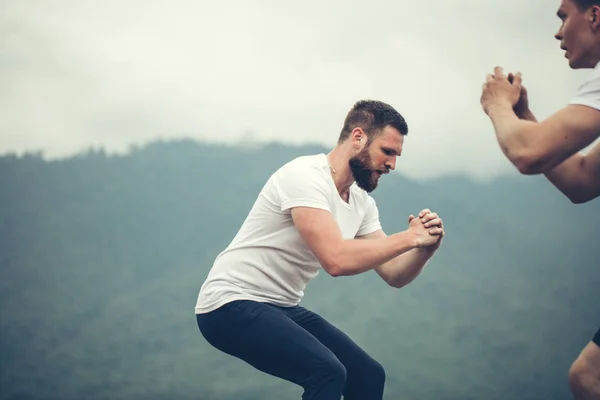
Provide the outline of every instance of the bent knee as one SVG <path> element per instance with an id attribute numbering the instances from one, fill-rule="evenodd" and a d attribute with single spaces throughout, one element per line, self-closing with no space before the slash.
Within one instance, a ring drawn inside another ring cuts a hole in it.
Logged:
<path id="1" fill-rule="evenodd" d="M 337 362 L 337 363 L 332 364 L 331 368 L 332 374 L 335 379 L 340 382 L 345 383 L 347 378 L 347 371 L 345 367 L 341 362 Z"/>
<path id="2" fill-rule="evenodd" d="M 334 358 L 324 363 L 322 368 L 314 370 L 315 377 L 320 378 L 325 378 L 333 380 L 339 382 L 343 385 L 347 378 L 347 371 L 344 365 L 336 358 Z"/>
<path id="3" fill-rule="evenodd" d="M 370 384 L 380 386 L 384 385 L 386 378 L 386 373 L 384 367 L 377 361 L 373 359 L 370 359 L 369 362 L 365 363 L 362 370 L 360 374 L 363 380 L 364 380 Z"/>

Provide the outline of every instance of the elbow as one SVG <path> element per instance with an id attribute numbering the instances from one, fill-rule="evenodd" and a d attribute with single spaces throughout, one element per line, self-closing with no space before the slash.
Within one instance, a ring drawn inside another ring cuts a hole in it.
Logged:
<path id="1" fill-rule="evenodd" d="M 354 271 L 353 260 L 347 257 L 343 247 L 332 246 L 333 248 L 326 254 L 321 255 L 320 262 L 324 270 L 332 277 L 339 277 L 353 275 Z"/>
<path id="2" fill-rule="evenodd" d="M 407 285 L 409 282 L 405 276 L 401 274 L 393 274 L 389 273 L 381 276 L 383 277 L 383 278 L 389 287 L 396 289 L 400 289 Z"/>
<path id="3" fill-rule="evenodd" d="M 583 197 L 572 196 L 568 196 L 568 197 L 572 204 L 582 204 L 588 202 L 589 200 Z"/>
<path id="4" fill-rule="evenodd" d="M 335 278 L 336 277 L 344 276 L 344 270 L 340 263 L 330 260 L 326 260 L 328 261 L 322 262 L 323 269 L 331 276 Z"/>
<path id="5" fill-rule="evenodd" d="M 514 158 L 511 160 L 515 166 L 522 175 L 534 175 L 539 174 L 543 172 L 540 168 L 540 162 L 532 157 L 523 156 L 519 156 Z"/>
<path id="6" fill-rule="evenodd" d="M 544 173 L 552 169 L 547 160 L 544 159 L 535 154 L 520 154 L 511 158 L 512 162 L 521 174 L 526 175 L 535 175 Z"/>
<path id="7" fill-rule="evenodd" d="M 524 163 L 523 163 L 514 163 L 517 168 L 520 174 L 525 175 L 535 175 L 540 173 L 530 164 Z"/>
<path id="8" fill-rule="evenodd" d="M 598 195 L 582 190 L 573 190 L 573 191 L 565 193 L 565 194 L 572 204 L 583 204 L 588 202 L 594 199 Z"/>
<path id="9" fill-rule="evenodd" d="M 405 282 L 393 281 L 389 281 L 387 282 L 390 287 L 397 289 L 403 288 L 406 284 Z"/>

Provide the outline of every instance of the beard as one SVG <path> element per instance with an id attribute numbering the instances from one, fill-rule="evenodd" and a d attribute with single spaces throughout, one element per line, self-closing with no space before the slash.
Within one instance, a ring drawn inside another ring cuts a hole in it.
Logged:
<path id="1" fill-rule="evenodd" d="M 372 166 L 372 161 L 369 152 L 368 145 L 357 154 L 350 158 L 349 165 L 355 180 L 358 186 L 367 192 L 372 192 L 377 187 L 379 176 L 376 171 Z"/>

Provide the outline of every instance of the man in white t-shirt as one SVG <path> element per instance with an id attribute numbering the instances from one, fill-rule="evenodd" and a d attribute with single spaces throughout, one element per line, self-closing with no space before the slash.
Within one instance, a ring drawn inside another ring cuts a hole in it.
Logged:
<path id="1" fill-rule="evenodd" d="M 584 68 L 593 69 L 592 77 L 581 86 L 569 104 L 545 120 L 539 123 L 529 109 L 526 89 L 522 86 L 521 73 L 504 75 L 502 68 L 496 67 L 493 74 L 488 74 L 481 98 L 483 109 L 492 121 L 498 142 L 504 154 L 523 174 L 544 174 L 547 179 L 574 203 L 585 203 L 600 195 L 600 145 L 596 145 L 586 154 L 580 152 L 600 137 L 600 0 L 562 0 L 557 13 L 562 23 L 555 37 L 559 40 L 572 69 Z M 571 389 L 576 399 L 589 399 L 600 400 L 600 329 L 587 344 L 570 368 L 569 378 Z"/>
<path id="2" fill-rule="evenodd" d="M 382 230 L 376 203 L 369 193 L 375 189 L 381 176 L 394 169 L 408 130 L 405 120 L 393 107 L 378 101 L 358 101 L 347 114 L 337 145 L 330 153 L 302 156 L 287 163 L 270 176 L 241 227 L 227 248 L 218 255 L 199 293 L 195 310 L 198 326 L 205 339 L 214 347 L 246 362 L 254 368 L 304 387 L 304 400 L 339 400 L 343 395 L 346 400 L 382 400 L 386 373 L 382 366 L 342 332 L 320 316 L 299 305 L 307 284 L 322 269 L 333 277 L 357 275 L 374 269 L 390 286 L 400 288 L 414 280 L 441 244 L 444 233 L 443 221 L 435 212 L 425 209 L 415 216 L 408 216 L 408 230 L 388 236 Z"/>

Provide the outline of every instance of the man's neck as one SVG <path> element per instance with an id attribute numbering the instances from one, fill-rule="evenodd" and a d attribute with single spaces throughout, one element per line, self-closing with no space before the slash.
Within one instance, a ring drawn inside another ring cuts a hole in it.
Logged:
<path id="1" fill-rule="evenodd" d="M 336 146 L 327 156 L 331 173 L 336 187 L 340 195 L 344 200 L 348 200 L 349 189 L 354 182 L 354 178 L 349 165 L 349 160 L 351 156 L 350 152 L 340 146 Z"/>

